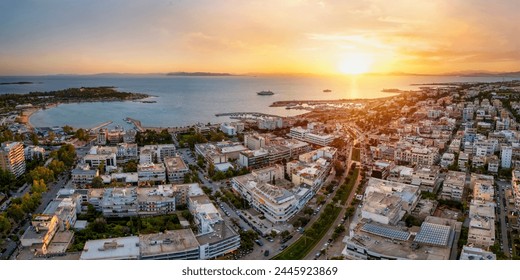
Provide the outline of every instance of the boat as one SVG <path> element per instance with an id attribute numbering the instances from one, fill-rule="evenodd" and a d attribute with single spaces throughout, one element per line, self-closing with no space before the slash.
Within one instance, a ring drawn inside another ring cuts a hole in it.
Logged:
<path id="1" fill-rule="evenodd" d="M 274 92 L 273 92 L 269 90 L 270 91 L 263 91 L 257 92 L 258 95 L 265 96 L 274 95 Z"/>
<path id="2" fill-rule="evenodd" d="M 324 89 L 323 92 L 330 93 L 328 92 L 332 92 L 332 90 L 328 89 Z"/>

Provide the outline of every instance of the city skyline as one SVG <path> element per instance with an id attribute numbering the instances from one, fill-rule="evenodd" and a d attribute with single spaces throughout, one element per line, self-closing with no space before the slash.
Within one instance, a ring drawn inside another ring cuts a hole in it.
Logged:
<path id="1" fill-rule="evenodd" d="M 151 4 L 134 1 L 106 1 L 90 5 L 81 3 L 56 1 L 44 2 L 27 2 L 5 1 L 0 4 L 0 62 L 0 75 L 85 74 L 113 72 L 132 73 L 150 73 L 180 71 L 196 71 L 240 73 L 292 73 L 333 74 L 392 73 L 444 74 L 471 71 L 502 72 L 519 71 L 520 45 L 515 36 L 520 30 L 520 26 L 511 24 L 519 5 L 513 1 L 490 2 L 479 1 L 435 1 L 421 4 L 408 1 L 350 1 L 346 3 L 339 1 L 261 1 L 234 1 L 220 2 L 216 5 L 211 2 L 158 1 Z"/>

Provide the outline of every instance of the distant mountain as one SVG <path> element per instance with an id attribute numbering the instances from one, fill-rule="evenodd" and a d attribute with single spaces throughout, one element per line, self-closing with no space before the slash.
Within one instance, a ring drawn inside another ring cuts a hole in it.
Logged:
<path id="1" fill-rule="evenodd" d="M 168 76 L 234 76 L 233 74 L 227 73 L 221 73 L 203 72 L 171 72 L 166 74 Z"/>

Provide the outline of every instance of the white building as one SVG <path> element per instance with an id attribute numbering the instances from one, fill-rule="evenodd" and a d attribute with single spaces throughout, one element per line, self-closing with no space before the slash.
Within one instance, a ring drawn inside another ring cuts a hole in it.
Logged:
<path id="1" fill-rule="evenodd" d="M 350 234 L 344 238 L 345 247 L 341 253 L 348 259 L 365 260 L 383 259 L 381 260 L 446 260 L 450 259 L 451 248 L 454 242 L 456 231 L 460 231 L 462 223 L 449 219 L 445 219 L 429 216 L 420 227 L 404 228 L 400 226 L 388 226 L 364 219 L 353 225 Z"/>
<path id="2" fill-rule="evenodd" d="M 266 145 L 266 137 L 260 135 L 256 133 L 252 134 L 245 134 L 244 137 L 244 145 L 251 150 L 257 150 L 265 147 Z"/>
<path id="3" fill-rule="evenodd" d="M 220 130 L 225 134 L 229 136 L 234 136 L 238 133 L 237 132 L 236 128 L 228 123 L 222 123 L 220 127 Z"/>
<path id="4" fill-rule="evenodd" d="M 512 163 L 512 156 L 513 150 L 511 146 L 502 146 L 501 149 L 501 167 L 504 168 L 511 168 L 512 166 L 511 161 Z"/>
<path id="5" fill-rule="evenodd" d="M 429 166 L 433 165 L 437 163 L 439 159 L 439 149 L 434 147 L 422 147 L 416 146 L 418 147 L 413 147 L 397 148 L 394 152 L 394 160 L 398 162 L 404 162 L 410 164 L 415 164 Z"/>
<path id="6" fill-rule="evenodd" d="M 476 247 L 472 247 L 464 245 L 462 249 L 461 254 L 459 260 L 496 260 L 496 255 L 493 253 Z"/>
<path id="7" fill-rule="evenodd" d="M 464 192 L 464 188 L 466 179 L 466 173 L 462 172 L 452 171 L 448 171 L 448 172 L 445 178 L 441 193 L 441 199 L 448 199 L 458 201 L 462 201 L 462 196 Z"/>
<path id="8" fill-rule="evenodd" d="M 35 215 L 32 219 L 31 224 L 24 233 L 20 239 L 22 247 L 36 246 L 36 253 L 45 255 L 52 240 L 59 228 L 59 218 L 55 215 L 50 215 L 41 214 Z"/>
<path id="9" fill-rule="evenodd" d="M 330 134 L 323 134 L 311 131 L 313 130 L 311 129 L 305 129 L 301 127 L 294 127 L 290 129 L 290 137 L 299 140 L 304 141 L 309 143 L 324 146 L 326 146 L 330 145 L 335 138 L 335 136 Z"/>
<path id="10" fill-rule="evenodd" d="M 151 188 L 145 188 L 141 187 L 136 189 L 137 193 L 138 209 L 140 215 L 156 215 L 169 214 L 175 212 L 176 208 L 176 202 L 178 193 L 175 188 L 171 185 L 161 185 Z"/>
<path id="11" fill-rule="evenodd" d="M 188 207 L 190 211 L 193 215 L 196 223 L 198 227 L 200 234 L 205 234 L 210 233 L 214 231 L 213 226 L 217 223 L 222 222 L 223 220 L 219 212 L 215 207 L 209 198 L 204 194 L 199 195 L 188 196 Z"/>
<path id="12" fill-rule="evenodd" d="M 454 163 L 455 159 L 455 155 L 452 153 L 444 153 L 441 158 L 441 159 L 440 163 L 441 167 L 446 168 Z"/>
<path id="13" fill-rule="evenodd" d="M 31 146 L 27 146 L 24 150 L 25 159 L 28 160 L 32 160 L 40 158 L 40 159 L 44 159 L 45 155 L 45 150 L 43 147 L 30 145 Z"/>
<path id="14" fill-rule="evenodd" d="M 204 157 L 208 163 L 216 164 L 225 163 L 232 159 L 236 159 L 238 160 L 240 152 L 248 150 L 245 146 L 237 142 L 226 141 L 226 142 L 213 143 L 197 144 L 195 146 L 195 150 L 197 154 Z"/>
<path id="15" fill-rule="evenodd" d="M 141 148 L 139 154 L 139 163 L 141 164 L 154 163 L 158 163 L 163 162 L 165 157 L 172 157 L 176 156 L 176 150 L 175 145 L 171 144 L 161 144 L 159 145 L 146 145 Z"/>
<path id="16" fill-rule="evenodd" d="M 370 219 L 385 225 L 394 225 L 403 218 L 406 213 L 410 213 L 416 206 L 420 197 L 420 191 L 418 186 L 411 185 L 373 178 L 370 178 L 367 184 L 363 200 L 363 205 L 361 209 L 361 216 L 366 219 Z"/>
<path id="17" fill-rule="evenodd" d="M 440 185 L 442 180 L 439 175 L 440 173 L 440 168 L 437 166 L 431 166 L 427 167 L 421 166 L 417 166 L 414 171 L 412 175 L 412 180 L 411 184 L 418 186 L 422 192 L 436 192 Z"/>
<path id="18" fill-rule="evenodd" d="M 470 207 L 469 215 L 470 221 L 468 233 L 468 244 L 473 244 L 473 246 L 488 250 L 490 246 L 494 245 L 495 241 L 495 208 L 494 203 L 481 203 L 473 201 Z"/>
<path id="19" fill-rule="evenodd" d="M 91 185 L 95 177 L 99 176 L 99 171 L 97 168 L 91 169 L 89 164 L 78 164 L 76 168 L 71 171 L 72 182 L 75 187 L 83 187 L 87 185 Z"/>
<path id="20" fill-rule="evenodd" d="M 86 241 L 82 254 L 81 252 L 80 260 L 134 260 L 139 259 L 140 254 L 139 237 L 137 236 L 128 236 L 130 237 L 125 237 L 105 239 L 92 240 Z"/>
<path id="21" fill-rule="evenodd" d="M 174 157 L 165 157 L 164 159 L 164 163 L 166 167 L 166 171 L 168 180 L 171 183 L 182 183 L 186 174 L 190 172 L 188 167 L 180 156 L 176 156 Z"/>
<path id="22" fill-rule="evenodd" d="M 191 229 L 180 229 L 182 230 L 165 231 L 164 233 L 144 234 L 139 236 L 140 259 L 147 260 L 196 260 L 200 259 L 200 246 L 196 238 Z"/>
<path id="23" fill-rule="evenodd" d="M 298 212 L 308 201 L 313 195 L 310 186 L 303 184 L 299 184 L 294 187 L 291 185 L 279 186 L 280 180 L 284 178 L 283 171 L 283 166 L 276 165 L 271 167 L 255 170 L 250 174 L 240 176 L 233 178 L 232 183 L 233 189 L 240 193 L 242 197 L 248 201 L 252 207 L 263 213 L 268 220 L 274 223 L 281 223 L 286 222 Z"/>
<path id="24" fill-rule="evenodd" d="M 138 164 L 137 168 L 138 178 L 139 183 L 147 183 L 158 184 L 166 182 L 166 169 L 163 163 L 153 164 L 152 162 L 147 164 Z"/>
<path id="25" fill-rule="evenodd" d="M 96 169 L 103 163 L 105 171 L 117 170 L 117 161 L 116 157 L 117 149 L 116 147 L 105 147 L 93 146 L 90 150 L 88 154 L 83 158 L 83 163 L 90 165 L 91 169 Z"/>
<path id="26" fill-rule="evenodd" d="M 282 118 L 278 117 L 262 117 L 264 118 L 260 118 L 257 120 L 257 124 L 259 129 L 270 130 L 274 130 L 278 128 L 283 128 L 283 122 Z"/>

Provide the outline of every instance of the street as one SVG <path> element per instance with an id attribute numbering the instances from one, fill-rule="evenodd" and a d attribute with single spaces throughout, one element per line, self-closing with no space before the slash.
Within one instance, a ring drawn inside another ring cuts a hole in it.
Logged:
<path id="1" fill-rule="evenodd" d="M 507 202 L 505 198 L 505 189 L 511 187 L 510 182 L 496 181 L 496 183 L 498 186 L 497 190 L 499 198 L 497 202 L 497 207 L 499 211 L 497 211 L 498 215 L 498 218 L 500 222 L 501 236 L 500 235 L 501 240 L 500 242 L 502 250 L 507 257 L 511 257 L 510 250 L 511 246 L 509 238 L 508 228 L 506 219 L 507 217 Z"/>

